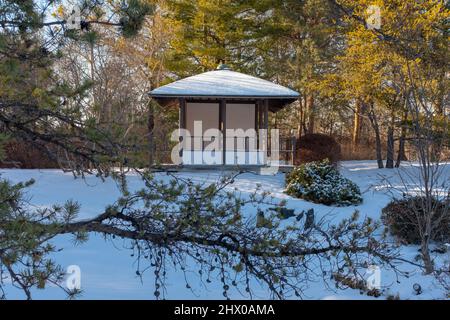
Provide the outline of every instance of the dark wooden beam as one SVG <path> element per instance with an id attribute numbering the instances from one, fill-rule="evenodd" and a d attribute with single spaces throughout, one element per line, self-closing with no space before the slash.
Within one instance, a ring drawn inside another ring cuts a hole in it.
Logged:
<path id="1" fill-rule="evenodd" d="M 263 118 L 264 110 L 264 100 L 260 100 L 259 115 L 259 128 L 262 129 L 264 128 Z"/>
<path id="2" fill-rule="evenodd" d="M 259 114 L 260 104 L 260 100 L 257 100 L 255 103 L 255 122 L 256 140 L 256 147 L 258 151 L 259 149 Z"/>
<path id="3" fill-rule="evenodd" d="M 225 165 L 226 163 L 226 102 L 225 98 L 220 100 L 219 109 L 219 118 L 220 128 L 222 132 L 223 137 L 222 148 L 222 159 L 223 163 L 221 164 Z"/>
<path id="4" fill-rule="evenodd" d="M 182 98 L 180 98 L 179 101 L 179 128 L 182 129 L 186 129 L 186 99 Z"/>
<path id="5" fill-rule="evenodd" d="M 182 129 L 186 129 L 186 101 L 184 98 L 180 98 L 179 101 L 179 128 Z M 183 147 L 181 150 L 180 155 L 181 159 L 183 156 L 184 148 L 186 145 L 186 140 L 185 142 L 186 137 L 184 135 L 182 136 L 183 142 Z"/>
<path id="6" fill-rule="evenodd" d="M 267 130 L 268 128 L 268 113 L 269 109 L 268 105 L 268 101 L 266 98 L 264 101 L 263 118 L 263 128 Z"/>
<path id="7" fill-rule="evenodd" d="M 215 103 L 220 102 L 221 99 L 207 98 L 202 99 L 196 98 L 186 98 L 187 103 L 188 102 L 197 103 Z M 257 101 L 253 98 L 249 99 L 241 99 L 243 98 L 237 99 L 230 99 L 226 98 L 227 104 L 252 104 L 256 102 Z"/>
<path id="8" fill-rule="evenodd" d="M 263 106 L 263 127 L 266 131 L 266 155 L 269 156 L 269 152 L 270 148 L 269 145 L 270 139 L 269 141 L 268 122 L 268 118 L 269 104 L 268 99 L 264 99 Z"/>

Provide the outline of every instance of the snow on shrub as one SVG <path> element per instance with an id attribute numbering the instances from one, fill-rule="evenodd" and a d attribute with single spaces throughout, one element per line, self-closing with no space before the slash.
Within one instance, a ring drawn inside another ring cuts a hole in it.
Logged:
<path id="1" fill-rule="evenodd" d="M 349 179 L 343 177 L 339 172 L 328 160 L 319 162 L 313 162 L 301 165 L 293 169 L 286 177 L 286 193 L 292 196 L 304 199 L 312 202 L 330 205 L 347 206 L 362 203 L 362 197 L 359 187 Z"/>

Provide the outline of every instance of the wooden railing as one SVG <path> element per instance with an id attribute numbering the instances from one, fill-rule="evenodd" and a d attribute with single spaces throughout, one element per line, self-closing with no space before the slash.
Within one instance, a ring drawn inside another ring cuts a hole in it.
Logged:
<path id="1" fill-rule="evenodd" d="M 283 136 L 279 138 L 279 159 L 282 164 L 288 165 L 292 165 L 294 161 L 296 138 L 294 137 L 289 137 Z M 250 148 L 251 145 L 258 145 L 254 138 L 246 137 L 243 144 L 243 149 L 242 147 L 242 143 L 237 143 L 237 137 L 228 137 L 226 143 L 226 148 L 228 151 L 243 152 L 258 151 L 254 148 Z M 203 136 L 190 136 L 191 141 L 190 148 L 184 150 L 197 151 L 204 151 L 207 146 L 215 141 Z M 171 156 L 171 150 L 156 150 L 161 163 L 171 163 L 170 154 Z M 271 155 L 271 146 L 270 139 L 268 139 L 268 148 L 267 153 L 270 158 Z M 231 143 L 234 138 L 234 144 Z M 220 146 L 222 146 L 222 142 L 220 142 Z M 229 148 L 233 145 L 233 149 Z"/>

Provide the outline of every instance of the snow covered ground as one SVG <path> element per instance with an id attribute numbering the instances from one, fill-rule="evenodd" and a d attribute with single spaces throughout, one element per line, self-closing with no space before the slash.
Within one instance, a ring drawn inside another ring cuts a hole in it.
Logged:
<path id="1" fill-rule="evenodd" d="M 82 299 L 152 299 L 154 290 L 151 272 L 144 274 L 143 280 L 136 276 L 133 267 L 134 259 L 121 241 L 107 242 L 99 235 L 91 235 L 88 242 L 81 245 L 74 245 L 70 236 L 59 237 L 54 243 L 63 250 L 55 255 L 55 259 L 61 266 L 78 265 L 81 269 L 81 280 L 83 292 Z M 273 198 L 286 199 L 288 207 L 297 211 L 313 208 L 319 218 L 326 215 L 329 220 L 338 221 L 351 215 L 357 208 L 362 216 L 368 216 L 379 219 L 382 208 L 390 201 L 393 187 L 402 187 L 397 169 L 377 169 L 376 161 L 346 161 L 341 164 L 341 172 L 348 178 L 358 184 L 363 194 L 364 201 L 361 205 L 348 207 L 331 207 L 293 198 L 283 193 L 284 185 L 284 173 L 273 176 L 262 176 L 248 173 L 239 176 L 231 187 L 245 193 L 252 193 L 256 188 L 259 183 L 263 190 L 270 191 Z M 74 179 L 72 175 L 58 170 L 32 170 L 0 169 L 1 176 L 14 182 L 24 181 L 33 178 L 37 181 L 28 191 L 27 195 L 31 203 L 38 206 L 47 206 L 57 203 L 63 203 L 69 199 L 74 199 L 82 205 L 80 219 L 89 218 L 103 211 L 106 205 L 111 204 L 119 197 L 120 193 L 115 183 L 111 179 L 104 182 L 97 178 Z M 381 270 L 381 285 L 394 295 L 399 294 L 401 299 L 445 299 L 445 293 L 443 289 L 432 276 L 424 276 L 418 268 L 412 265 L 406 264 L 401 267 L 409 272 L 409 277 L 397 278 L 391 271 Z M 223 299 L 220 282 L 206 287 L 196 283 L 196 275 L 189 280 L 193 290 L 186 290 L 184 276 L 179 272 L 173 271 L 169 273 L 166 297 L 170 299 Z M 309 285 L 305 292 L 307 299 L 367 299 L 372 298 L 360 294 L 358 290 L 349 289 L 339 290 L 325 286 L 323 282 L 317 281 Z M 214 181 L 220 178 L 220 171 L 203 171 L 192 173 L 178 173 L 184 177 L 199 182 Z M 48 287 L 44 290 L 34 291 L 34 299 L 61 299 L 66 297 L 58 288 Z M 405 246 L 402 250 L 403 258 L 413 260 L 418 253 L 416 246 Z M 137 176 L 129 175 L 129 183 L 131 190 L 140 187 L 141 183 Z M 7 291 L 9 299 L 24 298 L 20 292 L 11 287 Z M 438 263 L 450 259 L 450 253 L 445 254 L 434 254 Z M 413 283 L 420 283 L 424 292 L 420 295 L 414 295 Z M 265 299 L 269 298 L 268 293 L 261 289 L 257 294 L 257 298 Z M 450 163 L 445 166 L 445 178 L 450 180 Z M 410 174 L 418 169 L 407 164 L 404 169 Z M 230 291 L 230 297 L 236 299 L 243 298 L 239 293 Z M 160 174 L 159 178 L 166 179 L 165 174 Z M 388 185 L 387 180 L 393 185 Z"/>

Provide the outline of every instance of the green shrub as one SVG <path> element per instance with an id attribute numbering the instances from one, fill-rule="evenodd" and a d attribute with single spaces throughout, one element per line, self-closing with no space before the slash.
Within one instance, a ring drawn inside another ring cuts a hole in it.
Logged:
<path id="1" fill-rule="evenodd" d="M 301 165 L 293 169 L 286 177 L 286 193 L 292 196 L 304 199 L 312 202 L 330 205 L 347 206 L 362 203 L 362 197 L 359 187 L 349 179 L 343 177 L 339 172 L 328 160 L 319 162 L 313 162 Z"/>
<path id="2" fill-rule="evenodd" d="M 409 244 L 420 244 L 421 240 L 420 235 L 419 224 L 424 225 L 424 219 L 425 215 L 422 209 L 423 198 L 419 197 L 406 197 L 402 199 L 395 199 L 389 203 L 386 207 L 382 209 L 382 214 L 381 218 L 383 222 L 388 228 L 391 234 L 397 237 L 401 240 Z M 434 231 L 431 236 L 431 240 L 442 242 L 450 241 L 450 215 L 449 204 L 443 201 L 434 198 L 432 207 L 436 209 L 432 221 L 434 227 Z"/>

